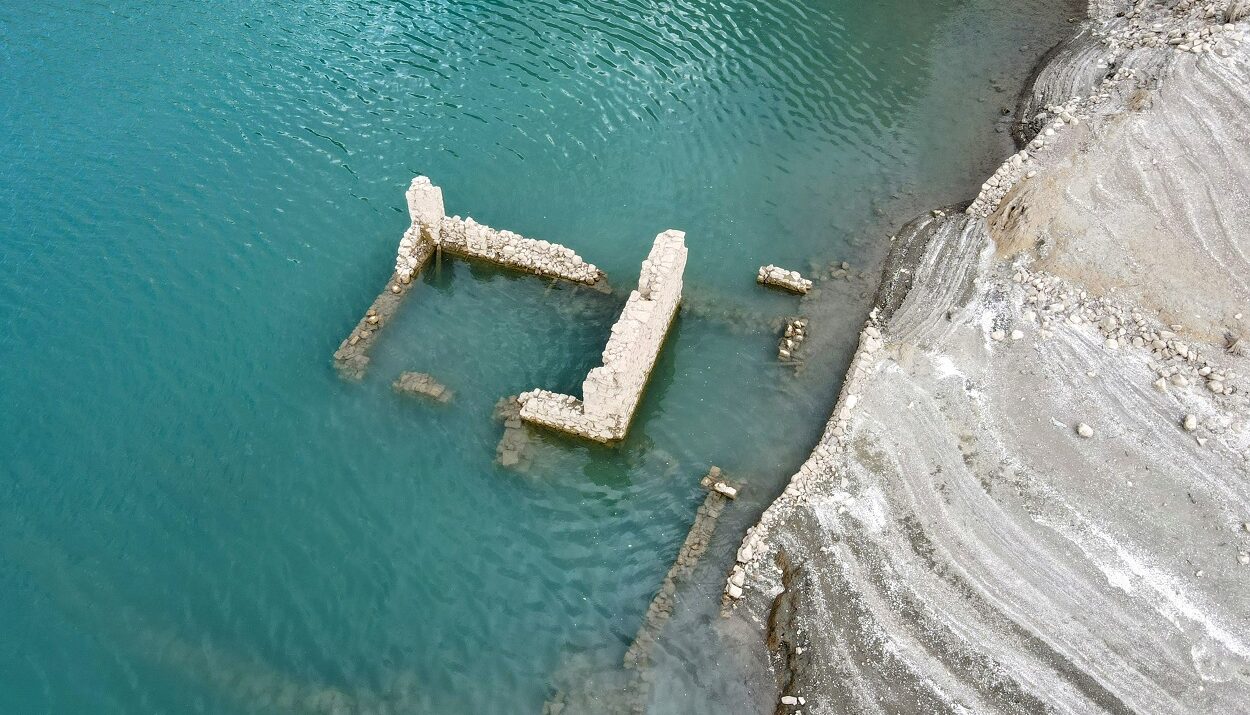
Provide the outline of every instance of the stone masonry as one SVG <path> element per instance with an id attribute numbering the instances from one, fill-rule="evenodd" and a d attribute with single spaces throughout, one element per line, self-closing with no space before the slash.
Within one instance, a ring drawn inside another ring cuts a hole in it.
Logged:
<path id="1" fill-rule="evenodd" d="M 522 420 L 603 442 L 609 442 L 624 438 L 681 299 L 682 279 L 687 257 L 683 231 L 669 230 L 657 235 L 649 256 L 642 264 L 638 289 L 632 292 L 603 352 L 603 365 L 591 370 L 583 385 L 583 399 L 542 390 L 533 390 L 519 396 Z"/>
<path id="2" fill-rule="evenodd" d="M 442 190 L 424 176 L 416 176 L 405 193 L 411 221 L 399 244 L 394 271 L 385 288 L 334 354 L 335 366 L 344 377 L 357 380 L 362 377 L 369 362 L 368 353 L 381 329 L 397 310 L 401 299 L 408 291 L 414 279 L 438 249 L 467 258 L 484 260 L 527 273 L 592 285 L 602 280 L 604 275 L 598 268 L 580 258 L 575 252 L 561 245 L 522 237 L 509 231 L 499 231 L 467 219 L 445 216 Z"/>
<path id="3" fill-rule="evenodd" d="M 811 280 L 803 278 L 799 272 L 785 269 L 771 264 L 760 267 L 757 274 L 757 283 L 778 287 L 800 294 L 805 294 L 812 288 L 813 284 Z"/>

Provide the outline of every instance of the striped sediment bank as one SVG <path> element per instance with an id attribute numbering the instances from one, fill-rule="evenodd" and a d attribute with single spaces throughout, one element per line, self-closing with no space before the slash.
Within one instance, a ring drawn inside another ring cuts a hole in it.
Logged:
<path id="1" fill-rule="evenodd" d="M 394 271 L 386 286 L 334 354 L 334 364 L 344 378 L 361 379 L 369 363 L 368 353 L 382 328 L 395 313 L 415 278 L 436 252 L 493 263 L 503 267 L 538 276 L 595 286 L 605 278 L 603 272 L 563 245 L 523 237 L 506 230 L 497 230 L 476 222 L 472 218 L 448 217 L 445 213 L 442 191 L 425 176 L 414 178 L 405 194 L 411 221 L 399 244 Z"/>
<path id="2" fill-rule="evenodd" d="M 632 292 L 612 332 L 603 354 L 603 364 L 591 370 L 583 384 L 583 399 L 542 390 L 532 390 L 519 396 L 522 407 L 520 416 L 523 420 L 601 442 L 613 442 L 624 438 L 681 300 L 682 282 L 687 255 L 683 232 L 670 229 L 657 236 L 647 260 L 643 261 L 638 288 Z"/>

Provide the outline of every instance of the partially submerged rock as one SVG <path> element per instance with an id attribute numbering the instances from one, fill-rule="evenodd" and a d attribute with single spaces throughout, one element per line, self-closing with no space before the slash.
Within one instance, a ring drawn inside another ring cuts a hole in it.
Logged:
<path id="1" fill-rule="evenodd" d="M 787 320 L 778 344 L 778 358 L 784 362 L 794 362 L 798 360 L 798 352 L 807 338 L 807 319 L 795 317 Z"/>
<path id="2" fill-rule="evenodd" d="M 778 287 L 800 294 L 805 294 L 812 288 L 813 284 L 811 280 L 803 278 L 800 272 L 786 269 L 771 264 L 760 267 L 757 276 L 757 282 L 761 284 Z"/>

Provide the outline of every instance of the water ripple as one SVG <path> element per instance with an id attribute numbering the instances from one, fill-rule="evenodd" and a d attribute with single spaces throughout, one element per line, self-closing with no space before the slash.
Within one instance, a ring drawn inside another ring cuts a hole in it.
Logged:
<path id="1" fill-rule="evenodd" d="M 924 132 L 933 111 L 969 113 L 962 98 L 932 74 L 939 26 L 957 5 L 743 0 L 198 2 L 83 2 L 0 6 L 0 363 L 0 633 L 0 712 L 536 712 L 570 653 L 617 665 L 701 500 L 697 476 L 717 462 L 747 482 L 738 529 L 795 468 L 836 391 L 837 355 L 796 379 L 778 374 L 767 319 L 797 310 L 793 299 L 754 291 L 753 266 L 871 259 L 874 199 L 922 180 L 944 184 L 982 133 L 974 124 L 939 137 Z M 502 427 L 490 417 L 495 399 L 537 386 L 574 391 L 598 354 L 653 235 L 670 225 L 687 229 L 692 255 L 686 283 L 691 300 L 659 365 L 629 441 L 614 451 L 538 434 L 528 471 L 511 473 L 492 463 Z M 444 186 L 449 211 L 571 246 L 607 270 L 618 290 L 609 297 L 447 260 L 424 275 L 377 347 L 370 377 L 358 385 L 339 382 L 328 363 L 334 347 L 380 288 L 407 219 L 402 189 L 419 172 Z M 430 405 L 393 395 L 389 381 L 406 369 L 431 371 L 457 393 L 452 405 Z"/>

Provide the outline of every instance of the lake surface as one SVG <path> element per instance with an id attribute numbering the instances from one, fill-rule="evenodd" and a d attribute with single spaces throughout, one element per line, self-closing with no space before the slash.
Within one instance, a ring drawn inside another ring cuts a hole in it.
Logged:
<path id="1" fill-rule="evenodd" d="M 883 213 L 970 198 L 1007 145 L 992 128 L 1026 69 L 1062 22 L 1039 0 L 1004 9 L 998 0 L 563 2 L 0 2 L 0 635 L 0 713 L 537 713 L 556 689 L 602 681 L 607 708 L 616 671 L 704 496 L 697 480 L 714 463 L 745 486 L 667 632 L 652 698 L 654 712 L 752 712 L 752 685 L 715 650 L 719 584 L 737 541 L 808 453 L 829 411 L 886 242 Z M 612 450 L 537 432 L 524 470 L 496 465 L 496 400 L 535 387 L 576 392 L 599 352 L 655 235 L 670 226 L 687 231 L 686 301 L 626 443 Z M 382 336 L 362 383 L 339 380 L 329 357 L 386 281 L 407 218 L 402 191 L 417 173 L 443 187 L 448 212 L 569 246 L 605 270 L 616 290 L 607 296 L 454 260 L 428 269 Z M 847 260 L 854 277 L 828 282 L 808 302 L 755 287 L 755 269 L 766 262 L 808 270 Z M 778 319 L 808 313 L 815 347 L 802 371 L 776 364 Z M 396 396 L 389 385 L 402 370 L 428 371 L 456 393 L 447 406 Z"/>

